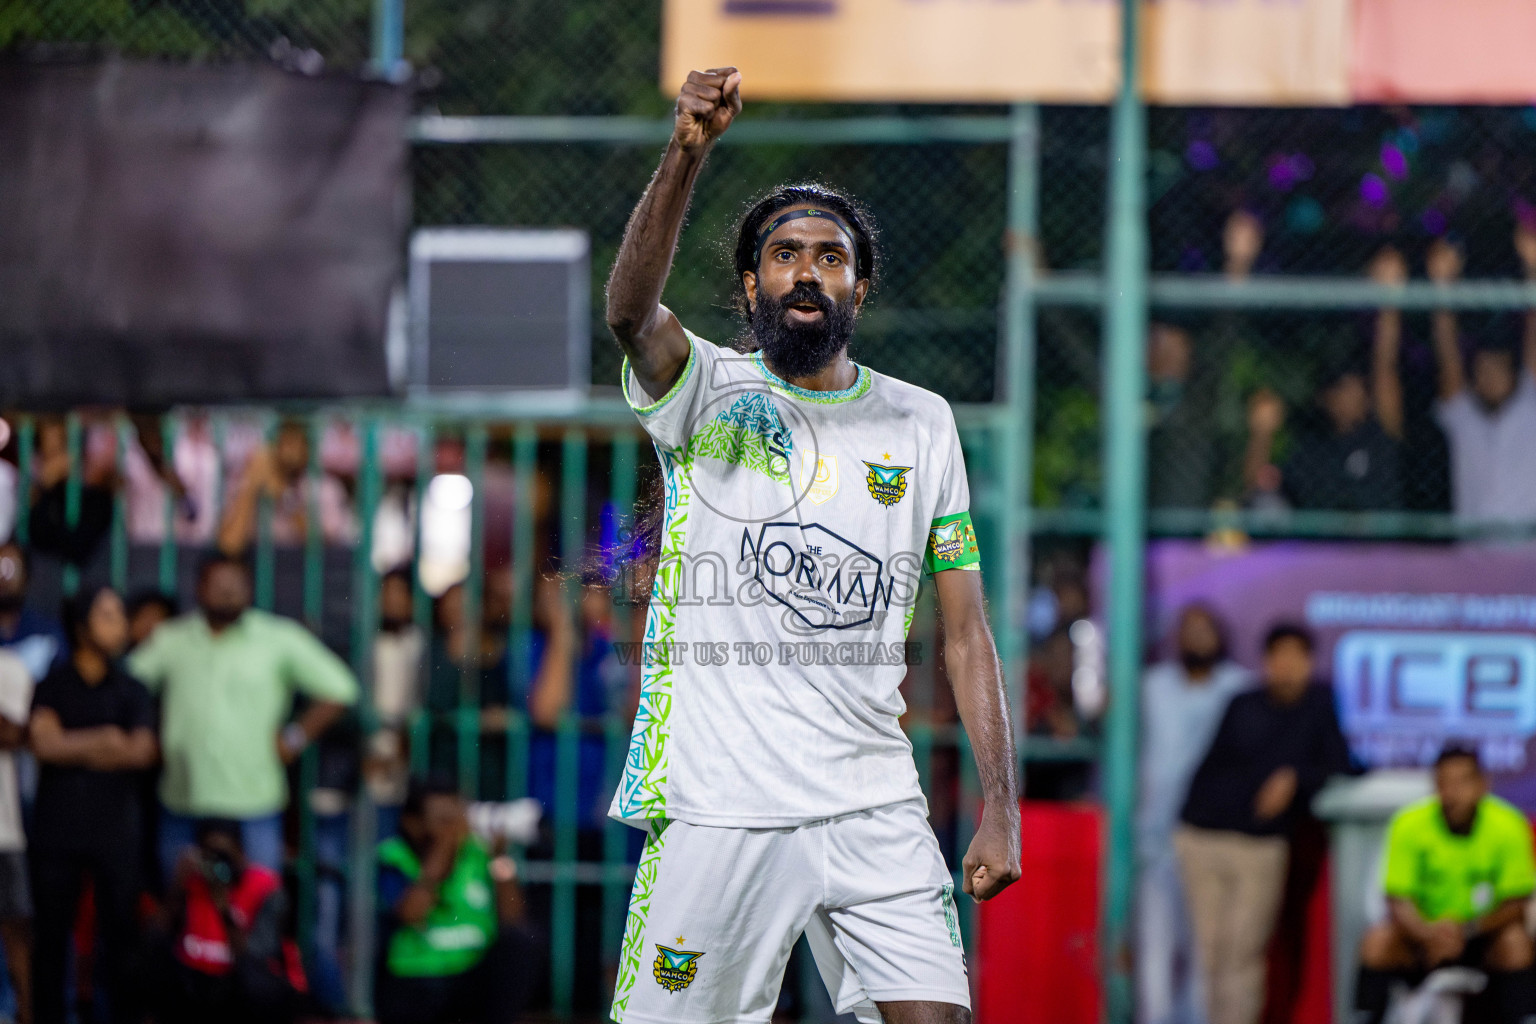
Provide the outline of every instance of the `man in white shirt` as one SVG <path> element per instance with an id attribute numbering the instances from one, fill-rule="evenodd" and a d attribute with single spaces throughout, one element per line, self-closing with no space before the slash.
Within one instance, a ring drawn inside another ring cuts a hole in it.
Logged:
<path id="1" fill-rule="evenodd" d="M 1194 941 L 1172 838 L 1194 772 L 1205 755 L 1231 697 L 1251 684 L 1251 673 L 1228 658 L 1224 627 L 1212 609 L 1196 603 L 1181 610 L 1177 627 L 1178 657 L 1149 667 L 1142 680 L 1141 790 L 1137 814 L 1137 1020 L 1145 1024 L 1203 1024 L 1206 1018 L 1194 956 Z"/>
<path id="2" fill-rule="evenodd" d="M 1436 417 L 1449 442 L 1454 510 L 1461 519 L 1488 522 L 1536 522 L 1536 384 L 1536 310 L 1527 313 L 1523 333 L 1523 359 L 1510 347 L 1484 342 L 1472 353 L 1470 381 L 1461 355 L 1455 314 L 1445 309 L 1433 314 L 1432 326 L 1439 371 L 1439 396 Z M 1460 276 L 1462 261 L 1457 247 L 1442 239 L 1433 244 L 1427 258 L 1427 271 L 1433 282 L 1446 285 Z M 1536 282 L 1536 229 L 1523 224 L 1516 229 L 1515 242 L 1528 282 Z"/>

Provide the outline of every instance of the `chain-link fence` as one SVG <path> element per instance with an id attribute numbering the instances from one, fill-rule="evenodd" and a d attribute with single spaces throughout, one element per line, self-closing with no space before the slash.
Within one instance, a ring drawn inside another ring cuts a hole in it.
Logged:
<path id="1" fill-rule="evenodd" d="M 1003 145 L 881 145 L 873 146 L 737 145 L 717 149 L 701 179 L 665 298 L 696 333 L 725 344 L 744 329 L 730 306 L 735 285 L 730 265 L 738 219 L 752 197 L 786 180 L 821 180 L 859 196 L 870 208 L 882 232 L 884 263 L 875 299 L 860 325 L 856 356 L 885 372 L 920 381 L 954 401 L 987 402 L 994 398 L 998 313 L 1003 274 L 1002 249 L 1007 167 Z M 618 350 L 602 325 L 602 286 L 628 217 L 658 159 L 657 145 L 584 144 L 428 146 L 416 150 L 416 219 L 421 224 L 574 225 L 589 231 L 593 241 L 593 383 L 616 387 L 619 377 Z"/>

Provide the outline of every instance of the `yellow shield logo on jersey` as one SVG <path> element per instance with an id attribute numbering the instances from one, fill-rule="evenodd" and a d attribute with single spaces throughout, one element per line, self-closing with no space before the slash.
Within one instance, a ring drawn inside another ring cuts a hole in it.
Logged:
<path id="1" fill-rule="evenodd" d="M 664 947 L 657 944 L 658 955 L 653 964 L 653 976 L 659 985 L 670 992 L 681 991 L 689 986 L 697 974 L 697 961 L 704 953 L 678 950 Z"/>
<path id="2" fill-rule="evenodd" d="M 913 467 L 893 466 L 886 466 L 865 461 L 869 471 L 866 480 L 866 485 L 871 496 L 882 505 L 889 507 L 899 502 L 904 495 L 907 486 L 906 475 Z"/>
<path id="3" fill-rule="evenodd" d="M 819 505 L 827 501 L 837 493 L 839 484 L 837 461 L 835 456 L 822 454 L 805 448 L 802 452 L 802 463 L 799 476 L 800 491 L 814 503 Z"/>

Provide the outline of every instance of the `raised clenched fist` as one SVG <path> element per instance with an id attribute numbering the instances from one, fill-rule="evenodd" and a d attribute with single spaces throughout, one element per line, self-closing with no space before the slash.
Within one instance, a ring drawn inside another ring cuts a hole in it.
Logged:
<path id="1" fill-rule="evenodd" d="M 729 126 L 743 108 L 740 94 L 741 74 L 734 66 L 690 72 L 678 98 L 675 117 L 674 139 L 680 148 L 687 152 L 697 153 L 706 150 Z"/>

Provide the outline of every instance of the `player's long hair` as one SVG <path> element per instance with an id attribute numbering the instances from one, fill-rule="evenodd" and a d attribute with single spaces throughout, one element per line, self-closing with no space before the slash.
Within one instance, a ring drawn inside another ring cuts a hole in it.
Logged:
<path id="1" fill-rule="evenodd" d="M 869 212 L 858 200 L 825 184 L 810 182 L 781 185 L 750 201 L 737 226 L 734 246 L 730 251 L 735 283 L 731 306 L 748 322 L 751 315 L 742 278 L 744 272 L 757 270 L 757 241 L 763 226 L 779 212 L 794 206 L 813 205 L 837 214 L 854 233 L 856 278 L 870 281 L 869 292 L 873 292 L 878 281 L 880 266 L 877 225 Z M 636 604 L 646 603 L 658 568 L 665 515 L 664 483 L 659 472 L 649 480 L 636 504 L 633 530 L 623 541 L 610 569 L 621 599 Z M 734 344 L 742 351 L 754 351 L 757 345 L 749 327 L 741 332 Z"/>

